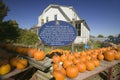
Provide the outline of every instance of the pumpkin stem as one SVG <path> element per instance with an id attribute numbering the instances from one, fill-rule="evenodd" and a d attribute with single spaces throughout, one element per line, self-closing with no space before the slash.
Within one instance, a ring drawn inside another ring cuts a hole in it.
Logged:
<path id="1" fill-rule="evenodd" d="M 61 61 L 60 63 L 59 61 L 58 69 L 59 71 L 63 63 Z"/>
<path id="2" fill-rule="evenodd" d="M 42 48 L 38 48 L 39 52 L 41 49 Z"/>

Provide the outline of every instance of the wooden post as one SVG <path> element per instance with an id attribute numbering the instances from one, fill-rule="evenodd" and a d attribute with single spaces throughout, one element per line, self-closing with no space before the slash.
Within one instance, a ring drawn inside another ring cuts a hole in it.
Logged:
<path id="1" fill-rule="evenodd" d="M 71 50 L 73 54 L 74 51 L 74 40 L 71 45 Z M 73 25 L 75 28 L 75 19 L 73 19 Z"/>
<path id="2" fill-rule="evenodd" d="M 113 80 L 112 77 L 113 67 L 112 67 L 107 70 L 109 70 L 108 73 L 109 73 L 108 76 L 108 80 Z"/>
<path id="3" fill-rule="evenodd" d="M 45 51 L 44 42 L 43 44 L 41 40 L 41 48 L 44 52 Z M 42 19 L 42 26 L 44 23 L 44 19 Z M 40 41 L 40 38 L 39 39 Z"/>

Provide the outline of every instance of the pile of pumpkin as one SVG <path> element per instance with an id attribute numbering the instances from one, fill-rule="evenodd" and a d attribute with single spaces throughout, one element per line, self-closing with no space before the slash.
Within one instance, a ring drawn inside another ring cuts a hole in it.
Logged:
<path id="1" fill-rule="evenodd" d="M 7 50 L 8 52 L 13 53 L 17 53 L 21 55 L 28 56 L 35 59 L 35 60 L 39 61 L 43 60 L 46 56 L 45 52 L 42 50 L 36 48 L 30 47 L 17 46 L 12 44 L 2 44 L 4 45 L 0 45 L 0 47 Z"/>
<path id="2" fill-rule="evenodd" d="M 16 46 L 12 44 L 2 44 L 4 45 L 0 45 L 0 48 L 4 48 L 3 49 L 1 52 L 4 54 L 4 55 L 1 55 L 0 56 L 4 56 L 5 55 L 5 57 L 4 57 L 1 59 L 0 60 L 0 75 L 4 75 L 10 72 L 11 70 L 12 72 L 12 68 L 17 68 L 18 70 L 22 70 L 26 68 L 28 65 L 28 60 L 22 57 L 16 56 L 18 57 L 9 57 L 9 54 L 14 55 L 14 53 L 17 53 L 19 56 L 19 54 L 23 55 L 28 56 L 35 59 L 35 60 L 40 61 L 44 59 L 46 55 L 43 50 L 38 50 L 37 48 L 33 48 L 18 46 Z M 8 51 L 3 51 L 6 50 Z"/>
<path id="3" fill-rule="evenodd" d="M 1 58 L 0 61 L 0 75 L 4 75 L 10 72 L 16 68 L 19 70 L 23 70 L 24 69 L 28 66 L 28 62 L 27 59 L 25 59 L 21 57 L 12 57 L 14 58 L 10 59 L 10 62 L 4 58 Z"/>
<path id="4" fill-rule="evenodd" d="M 26 68 L 28 65 L 28 60 L 22 57 L 17 57 L 19 56 L 15 57 L 14 57 L 10 59 L 10 65 L 13 67 L 17 68 L 18 70 L 22 70 Z"/>
<path id="5" fill-rule="evenodd" d="M 28 66 L 28 62 L 27 59 L 22 58 L 24 57 L 16 57 L 9 53 L 1 49 L 0 50 L 0 75 L 4 75 L 10 72 L 11 71 L 15 68 L 16 68 L 20 70 L 21 70 L 27 67 Z"/>
<path id="6" fill-rule="evenodd" d="M 88 71 L 92 71 L 93 70 L 97 67 L 100 66 L 100 61 L 104 60 L 111 61 L 116 60 L 120 60 L 120 48 L 115 49 L 111 47 L 106 47 L 108 48 L 101 48 L 92 50 L 88 50 L 81 52 L 77 52 L 71 53 L 70 51 L 58 49 L 54 50 L 53 50 L 48 54 L 53 54 L 53 53 L 55 54 L 52 58 L 54 63 L 53 66 L 53 78 L 54 76 L 56 80 L 65 80 L 66 76 L 69 78 L 76 78 L 80 72 L 81 73 L 82 73 L 88 70 Z M 60 56 L 56 54 L 54 53 L 56 52 L 61 54 L 61 56 Z"/>

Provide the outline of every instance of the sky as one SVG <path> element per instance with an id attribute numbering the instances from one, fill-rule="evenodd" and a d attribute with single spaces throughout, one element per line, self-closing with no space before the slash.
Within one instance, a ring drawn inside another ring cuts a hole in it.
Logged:
<path id="1" fill-rule="evenodd" d="M 107 36 L 111 35 L 116 36 L 119 34 L 120 34 L 120 0 L 4 0 L 6 4 L 9 8 L 10 10 L 4 20 L 4 21 L 11 20 L 16 20 L 19 25 L 20 28 L 26 29 L 30 29 L 30 27 L 31 27 L 38 24 L 38 16 L 42 14 L 43 10 L 49 5 L 51 4 L 55 4 L 69 6 L 73 6 L 73 7 L 76 11 L 79 16 L 86 21 L 90 29 L 90 34 L 94 36 L 98 36 L 100 34 Z"/>

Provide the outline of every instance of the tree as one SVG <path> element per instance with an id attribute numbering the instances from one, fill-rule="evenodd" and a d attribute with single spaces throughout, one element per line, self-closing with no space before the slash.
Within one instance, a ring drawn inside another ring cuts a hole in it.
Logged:
<path id="1" fill-rule="evenodd" d="M 2 22 L 5 16 L 7 16 L 7 14 L 9 10 L 9 9 L 3 1 L 0 1 L 0 24 Z"/>
<path id="2" fill-rule="evenodd" d="M 100 34 L 99 33 L 98 38 L 104 38 L 104 36 Z"/>
<path id="3" fill-rule="evenodd" d="M 28 30 L 25 30 L 21 29 L 20 31 L 20 35 L 17 41 L 17 42 L 21 44 L 21 43 L 27 45 L 35 45 L 35 44 L 38 40 L 38 35 L 37 34 L 32 32 Z"/>
<path id="4" fill-rule="evenodd" d="M 118 34 L 118 38 L 120 38 L 120 34 Z"/>
<path id="5" fill-rule="evenodd" d="M 95 36 L 91 35 L 90 34 L 90 38 L 95 38 Z"/>
<path id="6" fill-rule="evenodd" d="M 0 23 L 0 41 L 5 42 L 15 42 L 17 38 L 19 35 L 19 28 L 17 22 L 14 20 L 10 20 L 8 21 L 7 21 Z"/>
<path id="7" fill-rule="evenodd" d="M 109 39 L 113 39 L 115 37 L 113 35 L 109 35 L 108 37 Z"/>

